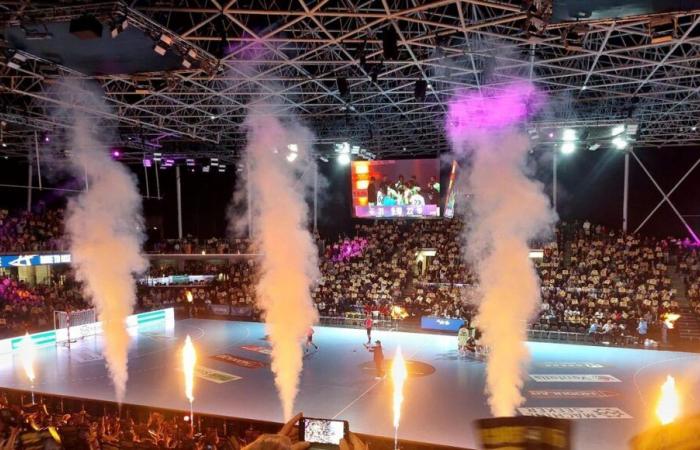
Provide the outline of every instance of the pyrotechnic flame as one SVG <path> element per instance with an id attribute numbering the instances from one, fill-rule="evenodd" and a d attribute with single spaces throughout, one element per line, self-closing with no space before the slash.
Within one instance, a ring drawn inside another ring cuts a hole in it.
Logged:
<path id="1" fill-rule="evenodd" d="M 680 318 L 681 316 L 678 314 L 672 313 L 668 313 L 663 316 L 665 325 L 669 329 L 673 329 L 674 327 L 674 322 Z"/>
<path id="2" fill-rule="evenodd" d="M 404 308 L 400 306 L 396 305 L 394 305 L 391 310 L 391 317 L 396 320 L 401 320 L 405 319 L 408 315 L 408 314 Z"/>
<path id="3" fill-rule="evenodd" d="M 186 291 L 186 297 L 188 302 L 191 303 L 193 302 L 193 296 L 190 290 Z"/>
<path id="4" fill-rule="evenodd" d="M 193 392 L 193 386 L 194 370 L 196 362 L 196 353 L 190 337 L 188 334 L 182 352 L 183 369 L 185 376 L 185 394 L 190 403 L 194 401 Z"/>
<path id="5" fill-rule="evenodd" d="M 403 389 L 404 383 L 407 377 L 407 370 L 405 362 L 402 354 L 400 346 L 397 350 L 392 364 L 391 373 L 393 385 L 393 424 L 396 430 L 399 427 L 401 415 L 401 406 L 403 402 Z"/>
<path id="6" fill-rule="evenodd" d="M 36 351 L 34 343 L 27 332 L 20 343 L 20 350 L 21 358 L 24 370 L 27 377 L 33 385 L 35 378 L 35 374 L 33 365 Z"/>
<path id="7" fill-rule="evenodd" d="M 675 381 L 673 377 L 669 375 L 661 388 L 661 396 L 657 405 L 656 414 L 662 425 L 666 425 L 674 421 L 680 414 L 680 400 L 678 392 L 675 385 Z"/>

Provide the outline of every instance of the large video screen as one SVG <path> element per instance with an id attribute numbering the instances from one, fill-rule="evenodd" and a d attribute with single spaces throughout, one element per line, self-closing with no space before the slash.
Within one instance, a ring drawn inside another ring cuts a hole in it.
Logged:
<path id="1" fill-rule="evenodd" d="M 360 218 L 440 217 L 440 197 L 439 164 L 438 159 L 416 159 L 410 160 L 352 161 L 351 170 L 353 212 L 354 216 Z"/>
<path id="2" fill-rule="evenodd" d="M 453 218 L 455 213 L 456 191 L 456 186 L 455 186 L 457 175 L 458 165 L 456 160 L 453 160 L 451 167 L 445 199 L 444 217 L 449 218 Z"/>

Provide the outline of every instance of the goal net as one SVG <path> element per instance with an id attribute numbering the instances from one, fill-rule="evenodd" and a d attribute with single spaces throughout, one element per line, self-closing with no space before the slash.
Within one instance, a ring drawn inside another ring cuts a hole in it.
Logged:
<path id="1" fill-rule="evenodd" d="M 70 346 L 71 343 L 88 336 L 93 336 L 99 333 L 99 324 L 96 319 L 96 313 L 94 308 L 89 309 L 72 311 L 54 311 L 54 328 L 56 331 L 56 343 Z"/>

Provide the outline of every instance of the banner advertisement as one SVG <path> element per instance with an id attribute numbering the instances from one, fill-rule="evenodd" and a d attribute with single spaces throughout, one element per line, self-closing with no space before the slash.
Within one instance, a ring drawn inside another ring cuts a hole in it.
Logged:
<path id="1" fill-rule="evenodd" d="M 426 316 L 422 316 L 421 319 L 421 328 L 425 330 L 450 331 L 457 332 L 461 326 L 465 324 L 465 321 L 461 319 L 449 319 L 440 317 Z"/>
<path id="2" fill-rule="evenodd" d="M 17 267 L 27 267 L 43 265 L 66 264 L 71 262 L 71 255 L 68 253 L 61 253 L 59 254 L 41 254 L 19 255 L 4 255 L 0 256 L 0 268 Z"/>
<path id="3" fill-rule="evenodd" d="M 618 408 L 614 407 L 519 407 L 518 412 L 524 416 L 538 416 L 563 419 L 633 419 L 630 415 Z"/>
<path id="4" fill-rule="evenodd" d="M 536 374 L 529 377 L 534 381 L 539 382 L 563 382 L 578 383 L 595 382 L 599 383 L 620 382 L 622 381 L 611 375 L 603 374 L 599 375 L 589 374 Z"/>

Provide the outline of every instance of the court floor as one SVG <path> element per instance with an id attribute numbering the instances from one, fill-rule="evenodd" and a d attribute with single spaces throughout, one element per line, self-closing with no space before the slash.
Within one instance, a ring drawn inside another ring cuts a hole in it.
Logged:
<path id="1" fill-rule="evenodd" d="M 653 410 L 659 387 L 668 374 L 675 376 L 688 412 L 700 412 L 696 396 L 700 391 L 700 354 L 541 343 L 529 343 L 532 359 L 524 391 L 525 401 L 519 413 L 576 418 L 575 431 L 576 448 L 623 449 L 631 436 L 654 422 Z M 129 379 L 125 402 L 167 408 L 187 410 L 189 406 L 184 397 L 178 351 L 186 335 L 190 334 L 197 348 L 201 367 L 195 385 L 195 412 L 265 420 L 282 421 L 281 411 L 269 366 L 269 347 L 264 338 L 264 324 L 190 319 L 176 322 L 173 330 L 157 325 L 141 329 L 133 336 L 129 359 Z M 404 410 L 399 436 L 405 439 L 471 448 L 478 447 L 472 425 L 474 419 L 490 416 L 484 396 L 484 363 L 457 357 L 455 336 L 375 331 L 375 337 L 382 340 L 387 357 L 391 357 L 399 344 L 415 373 L 406 383 Z M 375 381 L 370 355 L 362 344 L 367 340 L 364 330 L 317 327 L 315 337 L 319 350 L 305 357 L 296 409 L 309 416 L 347 419 L 353 431 L 393 437 L 391 409 L 391 383 L 385 380 Z M 101 337 L 92 337 L 80 342 L 70 349 L 53 346 L 40 349 L 37 355 L 36 391 L 103 400 L 114 400 L 113 391 L 101 354 Z M 19 357 L 0 354 L 0 387 L 29 389 Z"/>

